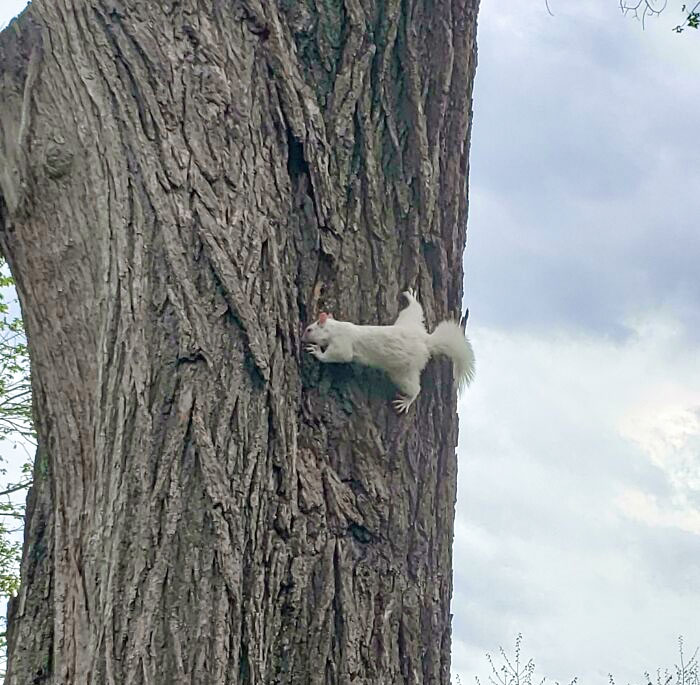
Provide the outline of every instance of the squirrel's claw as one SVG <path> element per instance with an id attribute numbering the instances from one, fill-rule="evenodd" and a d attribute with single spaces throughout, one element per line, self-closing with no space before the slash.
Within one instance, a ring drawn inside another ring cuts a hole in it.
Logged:
<path id="1" fill-rule="evenodd" d="M 407 413 L 409 408 L 412 402 L 407 398 L 400 396 L 392 402 L 393 405 L 398 413 Z"/>

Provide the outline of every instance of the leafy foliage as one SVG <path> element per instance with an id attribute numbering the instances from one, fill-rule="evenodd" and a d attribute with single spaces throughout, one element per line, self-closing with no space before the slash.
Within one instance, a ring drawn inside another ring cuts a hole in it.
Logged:
<path id="1" fill-rule="evenodd" d="M 539 679 L 535 677 L 535 661 L 531 658 L 523 662 L 521 649 L 523 637 L 520 633 L 516 636 L 514 656 L 509 657 L 503 647 L 499 647 L 500 656 L 503 663 L 498 667 L 490 654 L 485 655 L 491 668 L 491 673 L 488 677 L 490 685 L 533 685 L 533 681 L 539 685 L 544 685 L 546 678 Z M 577 678 L 575 676 L 568 685 L 575 685 Z M 477 685 L 481 685 L 480 679 L 475 677 Z"/>
<path id="2" fill-rule="evenodd" d="M 620 8 L 624 14 L 630 14 L 641 20 L 643 26 L 645 24 L 647 17 L 660 15 L 667 8 L 668 0 L 619 0 L 619 4 Z M 696 29 L 700 27 L 700 0 L 698 0 L 692 8 L 683 3 L 681 10 L 684 20 L 672 30 L 677 33 L 681 33 L 687 28 L 694 28 Z"/>
<path id="3" fill-rule="evenodd" d="M 5 446 L 12 450 L 25 451 L 20 457 L 24 462 L 17 482 L 5 481 L 0 492 L 0 599 L 5 600 L 16 594 L 19 586 L 19 568 L 21 548 L 18 538 L 23 525 L 26 491 L 31 483 L 30 450 L 35 442 L 32 418 L 31 388 L 27 347 L 21 317 L 12 313 L 17 309 L 12 292 L 13 282 L 4 263 L 0 262 L 0 475 L 7 478 L 6 457 L 8 451 Z M 0 654 L 5 655 L 5 630 L 0 633 Z"/>
<path id="4" fill-rule="evenodd" d="M 514 656 L 509 657 L 503 647 L 499 647 L 500 657 L 502 661 L 501 665 L 496 664 L 490 654 L 486 654 L 491 670 L 488 680 L 491 685 L 533 685 L 533 682 L 542 685 L 546 682 L 545 678 L 535 680 L 535 661 L 531 658 L 524 663 L 521 652 L 522 640 L 522 635 L 518 633 L 515 644 Z M 649 672 L 644 672 L 642 681 L 639 685 L 700 685 L 700 665 L 698 661 L 699 647 L 689 659 L 684 650 L 684 641 L 682 635 L 678 638 L 679 650 L 679 662 L 671 669 L 658 669 L 653 677 Z M 459 675 L 455 677 L 455 685 L 464 685 Z M 617 685 L 613 675 L 609 675 L 609 685 Z M 568 685 L 574 685 L 579 679 L 573 678 Z M 477 685 L 482 685 L 477 675 L 475 679 Z"/>
<path id="5" fill-rule="evenodd" d="M 686 28 L 691 28 L 696 29 L 700 28 L 700 1 L 699 1 L 691 8 L 684 4 L 681 11 L 685 14 L 685 18 L 683 22 L 674 28 L 675 32 L 679 33 L 683 32 Z"/>
<path id="6" fill-rule="evenodd" d="M 34 434 L 31 411 L 31 387 L 29 379 L 29 369 L 28 356 L 22 321 L 20 317 L 15 317 L 10 314 L 10 307 L 5 298 L 5 294 L 0 289 L 0 440 L 9 439 L 14 443 L 19 439 L 34 441 Z M 6 289 L 13 286 L 12 278 L 0 272 L 0 288 Z"/>
<path id="7" fill-rule="evenodd" d="M 641 21 L 643 27 L 645 26 L 647 18 L 657 16 L 663 13 L 668 4 L 668 0 L 618 0 L 620 9 L 624 15 L 630 15 Z M 699 0 L 691 7 L 683 3 L 681 10 L 683 17 L 683 21 L 672 29 L 675 33 L 681 33 L 687 28 L 691 28 L 696 29 L 700 28 L 700 0 Z M 555 16 L 551 9 L 549 0 L 544 0 L 546 12 L 551 16 Z"/>
<path id="8" fill-rule="evenodd" d="M 691 658 L 687 659 L 684 650 L 684 645 L 683 636 L 678 637 L 679 649 L 679 663 L 674 665 L 674 669 L 657 669 L 654 679 L 648 672 L 644 672 L 644 685 L 700 685 L 700 675 L 698 659 L 698 652 L 700 648 L 696 648 Z M 610 685 L 615 685 L 615 680 L 611 674 L 609 680 Z"/>

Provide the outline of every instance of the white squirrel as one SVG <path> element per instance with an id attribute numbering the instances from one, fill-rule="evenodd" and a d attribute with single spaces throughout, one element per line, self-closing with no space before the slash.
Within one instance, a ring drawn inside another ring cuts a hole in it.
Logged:
<path id="1" fill-rule="evenodd" d="M 470 383 L 474 375 L 474 356 L 472 347 L 458 323 L 451 321 L 442 321 L 430 335 L 425 328 L 423 308 L 416 298 L 414 289 L 403 292 L 409 305 L 400 312 L 394 324 L 384 326 L 360 325 L 349 322 L 335 320 L 331 314 L 321 313 L 318 320 L 307 327 L 302 336 L 302 342 L 308 343 L 305 350 L 322 362 L 348 363 L 355 362 L 383 370 L 398 388 L 401 394 L 392 402 L 397 411 L 406 413 L 420 392 L 420 376 L 430 357 L 436 354 L 444 354 L 452 359 L 458 391 Z"/>

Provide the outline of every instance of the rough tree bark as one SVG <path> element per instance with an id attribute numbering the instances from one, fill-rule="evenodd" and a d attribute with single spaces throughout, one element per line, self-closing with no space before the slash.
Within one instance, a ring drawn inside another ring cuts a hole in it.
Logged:
<path id="1" fill-rule="evenodd" d="M 0 35 L 0 243 L 17 282 L 30 345 L 39 447 L 28 511 L 20 593 L 10 606 L 8 684 L 335 684 L 448 683 L 457 425 L 450 365 L 432 362 L 424 374 L 424 390 L 407 418 L 395 416 L 389 402 L 394 390 L 380 374 L 349 366 L 321 366 L 300 350 L 300 327 L 323 308 L 360 323 L 390 323 L 400 309 L 399 291 L 418 286 L 429 325 L 460 312 L 467 206 L 468 148 L 478 0 L 38 0 Z"/>

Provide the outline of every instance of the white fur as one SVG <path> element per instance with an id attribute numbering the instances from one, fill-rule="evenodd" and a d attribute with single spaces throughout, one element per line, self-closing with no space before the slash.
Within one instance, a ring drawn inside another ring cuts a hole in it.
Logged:
<path id="1" fill-rule="evenodd" d="M 406 412 L 420 392 L 420 375 L 432 355 L 443 354 L 452 359 L 458 390 L 469 384 L 474 377 L 474 357 L 471 345 L 456 322 L 444 321 L 438 325 L 432 334 L 428 334 L 424 324 L 423 310 L 413 291 L 409 290 L 403 293 L 408 301 L 408 306 L 400 312 L 395 323 L 388 326 L 366 326 L 335 320 L 329 316 L 322 324 L 320 320 L 310 325 L 303 334 L 302 341 L 309 343 L 305 349 L 322 362 L 356 362 L 385 371 L 401 393 L 393 403 L 399 412 Z"/>

